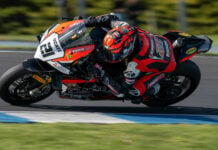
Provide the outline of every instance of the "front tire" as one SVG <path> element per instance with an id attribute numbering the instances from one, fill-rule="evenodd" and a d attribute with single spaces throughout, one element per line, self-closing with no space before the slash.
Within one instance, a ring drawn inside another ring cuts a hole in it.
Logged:
<path id="1" fill-rule="evenodd" d="M 174 76 L 175 82 L 176 83 L 177 81 L 177 84 L 164 84 L 160 82 L 161 89 L 160 90 L 153 98 L 143 102 L 146 105 L 150 107 L 165 107 L 169 105 L 171 105 L 183 100 L 193 93 L 198 86 L 201 78 L 201 75 L 199 67 L 193 62 L 193 61 L 189 60 L 177 65 L 176 69 L 170 76 L 171 80 Z"/>
<path id="2" fill-rule="evenodd" d="M 53 90 L 49 84 L 45 86 L 41 92 L 41 94 L 35 95 L 31 95 L 29 91 L 37 88 L 41 88 L 42 87 L 42 83 L 40 83 L 34 79 L 32 77 L 33 73 L 25 69 L 22 64 L 20 64 L 13 67 L 4 73 L 0 78 L 0 96 L 4 101 L 13 105 L 28 105 L 34 103 L 35 103 L 44 99 L 53 93 Z"/>

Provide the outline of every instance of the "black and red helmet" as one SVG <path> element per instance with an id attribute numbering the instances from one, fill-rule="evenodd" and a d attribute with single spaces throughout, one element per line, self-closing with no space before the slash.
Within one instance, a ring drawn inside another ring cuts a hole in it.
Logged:
<path id="1" fill-rule="evenodd" d="M 106 53 L 107 57 L 109 62 L 114 63 L 119 62 L 130 54 L 131 54 L 134 48 L 134 44 L 135 44 L 137 30 L 133 27 L 129 26 L 121 26 L 123 27 L 118 27 L 113 29 L 108 32 L 104 38 L 103 44 L 105 53 Z"/>

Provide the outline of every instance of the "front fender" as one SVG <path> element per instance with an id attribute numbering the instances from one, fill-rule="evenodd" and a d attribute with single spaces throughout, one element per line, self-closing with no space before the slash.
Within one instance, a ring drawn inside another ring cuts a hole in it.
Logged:
<path id="1" fill-rule="evenodd" d="M 24 68 L 29 71 L 34 72 L 55 72 L 55 69 L 50 66 L 50 65 L 45 62 L 42 61 L 38 59 L 32 58 L 28 59 L 27 59 L 22 63 Z"/>

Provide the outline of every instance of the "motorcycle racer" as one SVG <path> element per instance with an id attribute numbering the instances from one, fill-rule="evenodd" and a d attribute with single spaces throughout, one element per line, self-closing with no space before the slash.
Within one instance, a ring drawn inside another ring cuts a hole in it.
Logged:
<path id="1" fill-rule="evenodd" d="M 97 79 L 111 89 L 114 95 L 118 97 L 126 97 L 131 99 L 132 103 L 139 103 L 147 99 L 158 92 L 160 88 L 158 81 L 165 77 L 165 73 L 174 71 L 176 64 L 174 56 L 173 51 L 172 43 L 165 37 L 159 35 L 155 35 L 148 32 L 142 30 L 137 27 L 130 26 L 127 22 L 119 20 L 118 16 L 111 14 L 107 14 L 101 16 L 93 17 L 91 16 L 85 19 L 85 23 L 86 27 L 103 27 L 109 29 L 104 37 L 103 44 L 101 47 L 97 49 L 96 58 L 99 62 L 103 61 L 109 63 L 118 63 L 122 61 L 126 61 L 127 63 L 126 69 L 123 72 L 124 82 L 115 80 L 100 64 L 101 63 L 96 63 L 88 66 L 89 73 L 93 74 L 93 77 Z"/>
<path id="2" fill-rule="evenodd" d="M 201 72 L 197 64 L 189 59 L 198 54 L 208 52 L 212 45 L 212 40 L 205 35 L 197 36 L 188 33 L 177 31 L 170 31 L 161 36 L 152 34 L 135 27 L 131 26 L 127 23 L 119 19 L 114 15 L 104 15 L 100 17 L 90 17 L 86 19 L 79 18 L 74 20 L 71 18 L 65 18 L 69 21 L 51 25 L 38 38 L 39 43 L 33 58 L 29 58 L 14 66 L 7 70 L 0 78 L 0 98 L 7 103 L 14 105 L 29 105 L 40 101 L 51 95 L 55 90 L 60 98 L 74 99 L 79 100 L 105 100 L 109 99 L 114 100 L 126 100 L 131 99 L 133 103 L 142 103 L 150 107 L 165 107 L 176 103 L 183 100 L 192 94 L 199 85 L 201 78 Z M 175 56 L 176 64 L 174 61 Z M 88 29 L 86 27 L 92 27 Z"/>

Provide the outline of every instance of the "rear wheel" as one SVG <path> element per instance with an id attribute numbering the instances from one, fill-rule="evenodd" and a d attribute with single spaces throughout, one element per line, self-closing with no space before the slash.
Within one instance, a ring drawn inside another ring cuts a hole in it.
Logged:
<path id="1" fill-rule="evenodd" d="M 161 87 L 160 90 L 155 96 L 150 99 L 143 102 L 146 105 L 150 107 L 164 107 L 178 102 L 185 99 L 187 97 L 194 92 L 198 85 L 200 81 L 201 77 L 201 75 L 199 67 L 193 62 L 189 60 L 187 61 L 182 63 L 177 66 L 176 70 L 165 78 L 159 83 Z"/>
<path id="2" fill-rule="evenodd" d="M 0 96 L 4 101 L 13 105 L 28 105 L 42 100 L 47 97 L 53 93 L 53 90 L 50 83 L 43 84 L 39 81 L 37 80 L 33 77 L 34 75 L 43 79 L 49 78 L 49 76 L 45 74 L 40 74 L 40 75 L 30 72 L 25 69 L 24 69 L 22 63 L 18 65 L 13 67 L 7 71 L 1 76 L 0 81 Z"/>

